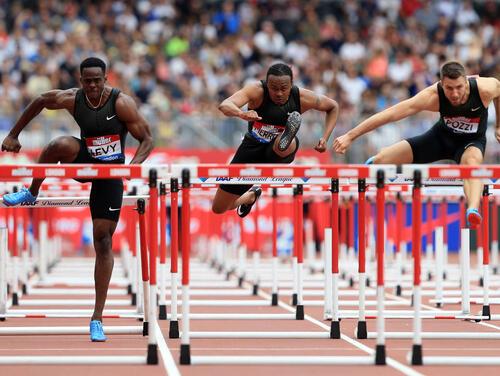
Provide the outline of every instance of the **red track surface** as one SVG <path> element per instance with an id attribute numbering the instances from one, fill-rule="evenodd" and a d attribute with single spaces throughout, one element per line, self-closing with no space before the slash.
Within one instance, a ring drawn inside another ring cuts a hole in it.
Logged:
<path id="1" fill-rule="evenodd" d="M 2 336 L 0 340 L 0 356 L 13 355 L 146 355 L 147 339 L 140 335 L 108 335 L 109 339 L 106 343 L 91 343 L 86 335 Z M 345 340 L 319 339 L 191 339 L 191 355 L 293 355 L 297 356 L 308 355 L 354 355 L 363 356 L 369 354 Z M 360 374 L 395 375 L 403 373 L 391 365 L 379 366 L 203 366 L 177 366 L 182 375 L 275 375 L 279 373 L 286 376 L 303 375 Z M 330 322 L 322 320 L 323 307 L 309 307 L 305 304 L 306 320 L 191 320 L 192 332 L 205 331 L 315 331 L 324 332 L 329 330 Z M 18 376 L 23 375 L 69 375 L 74 376 L 94 374 L 99 375 L 165 375 L 168 371 L 161 360 L 159 365 L 93 366 L 0 366 L 0 375 Z M 423 339 L 423 355 L 486 356 L 500 356 L 500 340 L 427 340 Z M 407 365 L 406 357 L 411 348 L 411 340 L 386 340 L 387 356 L 407 368 L 426 375 L 468 375 L 478 372 L 483 376 L 500 374 L 499 367 L 439 366 L 429 366 L 411 367 Z M 500 332 L 500 326 L 495 321 L 479 323 L 456 320 L 441 320 L 427 319 L 423 321 L 423 331 Z M 191 306 L 191 313 L 289 313 L 295 311 L 288 304 L 291 298 L 280 295 L 281 307 L 239 307 Z M 88 319 L 23 319 L 11 318 L 0 323 L 0 327 L 13 326 L 88 326 Z M 353 333 L 358 320 L 344 319 L 341 323 L 342 333 L 371 350 L 375 345 L 375 340 L 356 340 Z M 412 319 L 386 319 L 386 331 L 412 331 Z M 180 339 L 168 339 L 168 321 L 161 321 L 162 332 L 174 359 L 178 364 Z M 269 291 L 263 291 L 260 297 L 246 296 L 237 297 L 191 296 L 192 300 L 217 299 L 257 299 L 268 298 Z M 114 325 L 126 326 L 141 325 L 139 321 L 132 319 L 106 319 L 105 328 Z M 72 296 L 27 296 L 22 299 L 39 299 L 43 298 L 72 299 Z M 375 331 L 375 320 L 368 320 L 368 331 Z M 499 306 L 492 305 L 492 314 L 500 314 Z M 446 305 L 446 310 L 459 310 L 460 306 Z M 385 309 L 411 309 L 406 306 L 392 306 Z M 388 288 L 387 301 L 396 299 Z M 473 313 L 480 312 L 481 306 L 472 305 Z M 18 309 L 44 308 L 22 306 Z M 126 295 L 109 299 L 127 299 Z M 305 296 L 306 300 L 320 298 Z M 127 307 L 108 307 L 113 310 Z M 78 300 L 92 297 L 78 296 Z M 428 308 L 435 308 L 425 300 Z M 243 288 L 247 291 L 252 287 L 248 285 Z M 59 308 L 81 308 L 72 306 Z"/>

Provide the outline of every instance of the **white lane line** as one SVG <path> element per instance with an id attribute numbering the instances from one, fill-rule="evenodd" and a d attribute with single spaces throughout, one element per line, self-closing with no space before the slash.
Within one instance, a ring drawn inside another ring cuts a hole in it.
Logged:
<path id="1" fill-rule="evenodd" d="M 168 376 L 182 376 L 175 362 L 163 336 L 161 329 L 156 320 L 154 320 L 155 327 L 158 345 L 159 350 Z"/>
<path id="2" fill-rule="evenodd" d="M 424 375 L 401 363 L 389 357 L 386 357 L 386 363 L 390 366 L 408 376 L 424 376 Z M 374 355 L 375 351 L 372 349 L 344 334 L 341 334 L 341 338 L 347 342 L 360 349 L 366 352 L 370 355 Z M 328 331 L 330 330 L 330 327 L 312 317 L 308 315 L 305 315 L 305 319 L 315 324 Z M 278 305 L 290 312 L 295 312 L 295 308 L 294 308 L 278 300 Z M 262 297 L 266 299 L 271 300 L 271 296 L 264 292 L 260 291 L 259 294 Z"/>
<path id="3" fill-rule="evenodd" d="M 429 310 L 438 311 L 445 313 L 446 313 L 446 310 L 441 308 L 433 307 L 425 304 L 421 304 L 421 307 L 425 308 Z M 500 330 L 500 327 L 492 324 L 481 321 L 476 323 L 477 324 L 488 327 L 498 330 Z M 399 297 L 390 293 L 386 293 L 386 297 L 397 300 L 403 299 Z M 479 316 L 482 313 L 478 313 Z"/>

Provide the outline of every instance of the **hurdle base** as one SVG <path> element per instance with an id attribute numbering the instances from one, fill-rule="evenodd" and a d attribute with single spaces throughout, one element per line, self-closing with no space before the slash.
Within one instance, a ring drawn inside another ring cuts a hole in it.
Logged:
<path id="1" fill-rule="evenodd" d="M 19 298 L 17 293 L 13 293 L 12 298 L 12 305 L 14 306 L 18 306 L 19 304 Z"/>
<path id="2" fill-rule="evenodd" d="M 422 346 L 423 345 L 419 345 L 415 344 L 412 346 L 411 363 L 413 365 L 423 365 Z"/>
<path id="3" fill-rule="evenodd" d="M 360 339 L 367 339 L 367 325 L 366 321 L 358 321 L 357 330 L 357 338 Z"/>
<path id="4" fill-rule="evenodd" d="M 340 321 L 333 321 L 333 319 L 331 323 L 330 334 L 330 338 L 333 339 L 339 339 L 341 338 L 340 325 Z"/>
<path id="5" fill-rule="evenodd" d="M 137 304 L 137 295 L 136 293 L 132 293 L 131 296 L 131 304 L 132 306 L 136 306 Z"/>
<path id="6" fill-rule="evenodd" d="M 479 285 L 480 287 L 484 287 L 484 282 L 483 277 L 480 277 L 479 281 Z"/>
<path id="7" fill-rule="evenodd" d="M 271 305 L 273 306 L 277 306 L 278 304 L 278 293 L 272 293 Z"/>
<path id="8" fill-rule="evenodd" d="M 133 285 L 129 284 L 127 286 L 127 294 L 130 295 L 132 294 L 132 286 Z"/>
<path id="9" fill-rule="evenodd" d="M 443 307 L 443 303 L 439 302 L 436 303 L 436 308 L 442 308 Z"/>
<path id="10" fill-rule="evenodd" d="M 22 291 L 23 295 L 27 295 L 28 293 L 28 289 L 27 284 L 22 284 Z"/>
<path id="11" fill-rule="evenodd" d="M 489 318 L 486 320 L 491 320 L 491 315 L 490 306 L 488 305 L 483 305 L 482 310 L 482 316 L 486 316 Z"/>
<path id="12" fill-rule="evenodd" d="M 156 365 L 159 363 L 158 356 L 158 348 L 157 344 L 148 344 L 147 357 L 147 364 L 150 365 Z"/>
<path id="13" fill-rule="evenodd" d="M 257 295 L 258 295 L 259 286 L 258 284 L 254 284 L 253 286 L 252 295 L 256 296 Z"/>
<path id="14" fill-rule="evenodd" d="M 167 312 L 166 305 L 163 304 L 159 306 L 159 320 L 167 320 Z"/>
<path id="15" fill-rule="evenodd" d="M 298 298 L 297 293 L 293 293 L 292 296 L 292 306 L 297 306 L 298 302 Z"/>
<path id="16" fill-rule="evenodd" d="M 304 320 L 305 317 L 304 312 L 304 306 L 302 305 L 297 305 L 296 308 L 296 320 Z"/>
<path id="17" fill-rule="evenodd" d="M 385 365 L 386 363 L 386 356 L 385 345 L 383 344 L 381 345 L 376 345 L 375 358 L 375 365 Z"/>
<path id="18" fill-rule="evenodd" d="M 368 276 L 366 279 L 366 287 L 370 287 L 371 283 L 370 279 Z"/>
<path id="19" fill-rule="evenodd" d="M 143 324 L 143 336 L 148 336 L 149 330 L 148 331 L 149 327 L 149 326 L 147 321 L 144 321 Z"/>
<path id="20" fill-rule="evenodd" d="M 398 296 L 402 296 L 402 289 L 401 285 L 397 285 L 395 289 L 395 295 Z"/>
<path id="21" fill-rule="evenodd" d="M 179 338 L 180 334 L 179 332 L 179 328 L 178 321 L 170 321 L 169 332 L 169 338 L 173 339 L 175 338 Z"/>
<path id="22" fill-rule="evenodd" d="M 240 287 L 240 289 L 243 285 L 244 280 L 244 276 L 240 276 L 238 279 L 238 287 Z"/>
<path id="23" fill-rule="evenodd" d="M 190 345 L 188 344 L 181 344 L 180 351 L 180 364 L 183 365 L 189 365 L 191 364 L 190 349 Z"/>
<path id="24" fill-rule="evenodd" d="M 496 266 L 492 268 L 492 273 L 493 275 L 497 275 L 498 273 L 498 266 L 497 268 Z"/>
<path id="25" fill-rule="evenodd" d="M 352 288 L 354 287 L 354 281 L 353 277 L 350 277 L 349 280 L 349 287 Z"/>

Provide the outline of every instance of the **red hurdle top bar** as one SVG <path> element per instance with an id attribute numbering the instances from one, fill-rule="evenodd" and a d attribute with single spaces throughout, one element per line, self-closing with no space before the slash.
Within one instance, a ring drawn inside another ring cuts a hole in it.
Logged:
<path id="1" fill-rule="evenodd" d="M 216 178 L 219 177 L 236 177 L 259 178 L 263 177 L 272 178 L 302 177 L 313 178 L 367 178 L 375 176 L 377 170 L 381 169 L 385 170 L 388 177 L 395 175 L 396 169 L 396 165 L 378 165 L 374 166 L 362 165 L 294 165 L 272 164 L 234 164 L 230 165 L 214 164 L 186 165 L 187 166 L 175 165 L 172 166 L 172 174 L 177 177 L 183 168 L 188 168 L 192 177 Z"/>
<path id="2" fill-rule="evenodd" d="M 156 169 L 159 178 L 169 177 L 167 165 L 132 165 L 110 164 L 24 164 L 22 165 L 3 165 L 0 170 L 0 179 L 4 179 L 41 178 L 49 177 L 62 178 L 99 179 L 120 178 L 148 178 L 150 169 Z"/>
<path id="3" fill-rule="evenodd" d="M 474 166 L 454 165 L 448 164 L 450 165 L 403 165 L 402 171 L 404 176 L 409 178 L 413 178 L 413 171 L 420 170 L 422 174 L 422 178 L 439 178 L 458 179 L 479 178 L 500 179 L 500 165 L 478 165 Z"/>

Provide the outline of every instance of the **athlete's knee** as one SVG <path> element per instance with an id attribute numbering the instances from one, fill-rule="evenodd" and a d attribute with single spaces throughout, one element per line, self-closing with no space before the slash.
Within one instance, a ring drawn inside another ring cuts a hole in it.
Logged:
<path id="1" fill-rule="evenodd" d="M 479 157 L 474 155 L 465 155 L 467 156 L 463 156 L 461 160 L 461 164 L 466 165 L 478 165 L 482 163 L 482 158 Z"/>
<path id="2" fill-rule="evenodd" d="M 112 243 L 112 235 L 108 230 L 104 229 L 95 229 L 93 234 L 94 238 L 94 244 L 96 252 L 96 253 L 101 254 L 111 253 Z"/>
<path id="3" fill-rule="evenodd" d="M 68 136 L 62 136 L 54 139 L 50 141 L 46 148 L 47 151 L 55 155 L 59 156 L 63 156 L 77 152 L 77 144 L 76 140 L 72 137 Z"/>
<path id="4" fill-rule="evenodd" d="M 212 205 L 212 212 L 215 214 L 222 214 L 227 211 L 227 208 L 221 205 L 214 203 Z"/>

